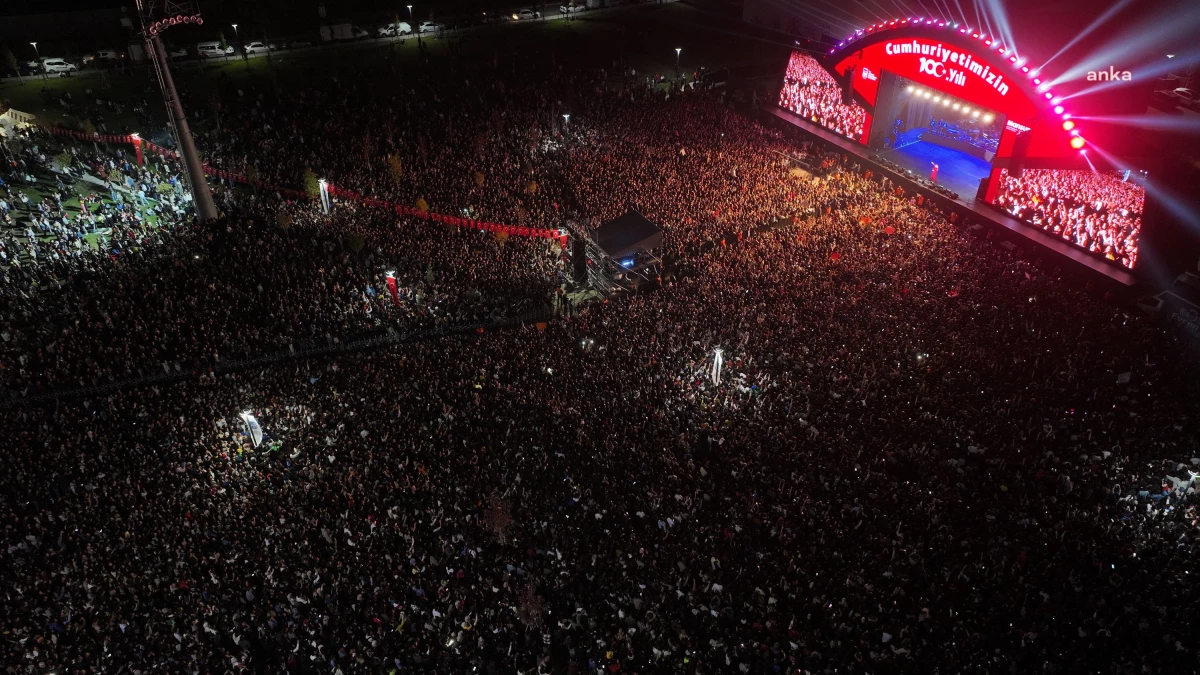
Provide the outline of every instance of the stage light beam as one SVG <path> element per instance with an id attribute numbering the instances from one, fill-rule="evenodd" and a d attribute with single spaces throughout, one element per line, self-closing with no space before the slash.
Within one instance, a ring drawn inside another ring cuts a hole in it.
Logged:
<path id="1" fill-rule="evenodd" d="M 1200 135 L 1200 118 L 1165 115 L 1128 115 L 1126 116 L 1080 116 L 1078 119 L 1145 129 L 1178 132 L 1191 135 Z"/>
<path id="2" fill-rule="evenodd" d="M 1200 50 L 1194 50 L 1186 54 L 1180 55 L 1174 60 L 1162 60 L 1140 67 L 1136 72 L 1136 80 L 1117 80 L 1102 81 L 1063 97 L 1063 101 L 1111 89 L 1134 85 L 1138 81 L 1154 80 L 1177 71 L 1185 70 L 1189 67 L 1200 65 Z"/>
<path id="3" fill-rule="evenodd" d="M 1051 84 L 1083 79 L 1089 71 L 1102 71 L 1114 64 L 1122 64 L 1122 70 L 1133 70 L 1136 66 L 1139 77 L 1154 77 L 1143 72 L 1146 66 L 1145 54 L 1160 54 L 1162 46 L 1186 40 L 1188 44 L 1194 44 L 1194 37 L 1200 30 L 1200 13 L 1172 11 L 1148 13 L 1122 30 L 1103 45 L 1084 56 L 1058 76 Z"/>
<path id="4" fill-rule="evenodd" d="M 1042 64 L 1039 68 L 1043 68 L 1070 49 L 1133 2 L 1135 0 L 1122 0 L 1098 17 Z"/>

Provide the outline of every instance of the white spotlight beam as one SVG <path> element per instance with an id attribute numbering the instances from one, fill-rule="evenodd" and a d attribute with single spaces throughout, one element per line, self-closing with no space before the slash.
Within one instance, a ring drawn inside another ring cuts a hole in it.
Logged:
<path id="1" fill-rule="evenodd" d="M 1072 119 L 1091 121 L 1144 129 L 1179 132 L 1187 134 L 1200 135 L 1200 118 L 1192 117 L 1180 117 L 1163 114 L 1159 115 L 1094 116 L 1076 116 Z"/>
<path id="2" fill-rule="evenodd" d="M 1135 0 L 1123 0 L 1106 11 L 1074 37 L 1041 65 L 1037 70 L 1041 71 L 1050 63 L 1077 44 L 1083 39 L 1118 13 L 1133 2 Z"/>
<path id="3" fill-rule="evenodd" d="M 952 12 L 949 11 L 949 4 L 948 0 L 932 0 L 938 9 L 938 13 L 943 21 L 949 23 L 953 23 Z"/>
<path id="4" fill-rule="evenodd" d="M 959 15 L 959 19 L 958 19 L 963 26 L 969 26 L 971 25 L 967 18 L 966 14 L 961 5 L 960 0 L 954 0 L 955 5 Z"/>
<path id="5" fill-rule="evenodd" d="M 983 4 L 983 0 L 973 0 L 978 21 L 980 22 L 979 29 L 986 29 L 986 34 L 992 37 L 993 41 L 999 35 L 993 27 L 989 16 Z"/>
<path id="6" fill-rule="evenodd" d="M 995 21 L 999 32 L 998 35 L 1002 38 L 1005 48 L 1014 53 L 1017 53 L 1017 45 L 1002 0 L 984 0 L 984 6 L 988 9 L 991 16 Z"/>
<path id="7" fill-rule="evenodd" d="M 1163 59 L 1157 62 L 1141 67 L 1134 71 L 1133 76 L 1141 80 L 1158 78 L 1176 71 L 1185 70 L 1190 66 L 1200 64 L 1200 49 L 1189 53 L 1177 55 L 1174 59 Z M 1136 80 L 1111 80 L 1098 83 L 1062 97 L 1063 101 L 1092 94 L 1097 92 L 1134 85 Z"/>
<path id="8" fill-rule="evenodd" d="M 1146 18 L 1124 30 L 1103 45 L 1082 58 L 1049 83 L 1053 85 L 1082 78 L 1090 71 L 1106 70 L 1110 66 L 1123 66 L 1121 70 L 1128 70 L 1135 66 L 1149 54 L 1161 54 L 1169 50 L 1171 45 L 1186 39 L 1188 44 L 1195 44 L 1194 36 L 1200 32 L 1200 17 L 1196 13 L 1170 16 L 1156 15 Z"/>

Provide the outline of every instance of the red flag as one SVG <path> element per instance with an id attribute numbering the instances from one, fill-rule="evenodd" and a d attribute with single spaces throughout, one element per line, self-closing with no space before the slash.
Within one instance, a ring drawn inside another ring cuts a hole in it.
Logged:
<path id="1" fill-rule="evenodd" d="M 395 278 L 389 274 L 387 277 L 387 284 L 389 292 L 393 300 L 394 304 L 399 305 L 400 301 L 398 296 L 397 283 Z"/>
<path id="2" fill-rule="evenodd" d="M 894 227 L 889 225 L 884 228 L 885 233 L 889 235 L 893 235 L 895 231 Z"/>
<path id="3" fill-rule="evenodd" d="M 838 261 L 840 258 L 840 254 L 837 252 L 833 252 L 831 255 L 831 259 L 834 261 Z"/>

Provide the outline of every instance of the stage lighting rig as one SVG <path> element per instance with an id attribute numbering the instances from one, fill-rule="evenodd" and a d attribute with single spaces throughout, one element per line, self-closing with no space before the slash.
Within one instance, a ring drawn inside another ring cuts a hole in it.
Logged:
<path id="1" fill-rule="evenodd" d="M 169 69 L 169 61 L 160 36 L 162 32 L 176 26 L 190 24 L 201 25 L 203 21 L 196 0 L 136 0 L 142 32 L 150 59 L 158 79 L 177 146 L 185 165 L 188 182 L 191 188 L 197 215 L 201 221 L 215 220 L 218 215 L 211 193 L 205 180 L 203 168 Z"/>

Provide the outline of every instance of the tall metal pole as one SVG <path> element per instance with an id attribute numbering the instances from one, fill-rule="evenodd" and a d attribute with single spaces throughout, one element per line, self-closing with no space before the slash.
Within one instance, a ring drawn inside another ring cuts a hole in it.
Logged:
<path id="1" fill-rule="evenodd" d="M 202 166 L 169 69 L 165 49 L 159 36 L 156 34 L 147 38 L 147 45 L 151 49 L 165 100 L 173 123 L 181 155 L 187 171 L 197 215 L 202 222 L 216 219 L 218 215 L 212 195 L 206 182 Z"/>

